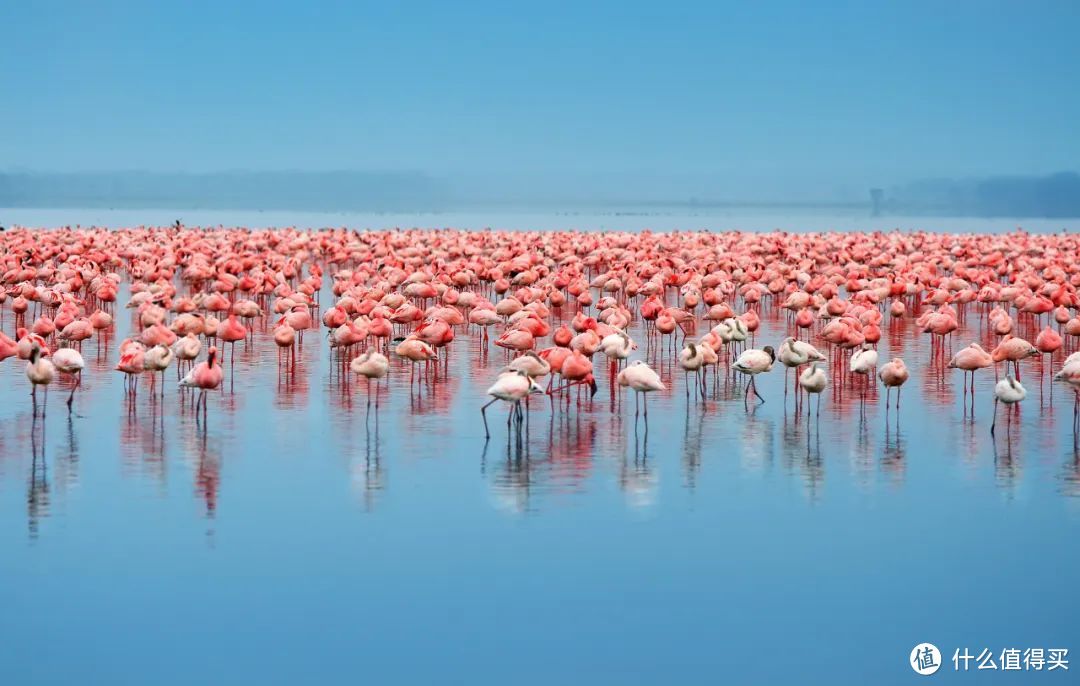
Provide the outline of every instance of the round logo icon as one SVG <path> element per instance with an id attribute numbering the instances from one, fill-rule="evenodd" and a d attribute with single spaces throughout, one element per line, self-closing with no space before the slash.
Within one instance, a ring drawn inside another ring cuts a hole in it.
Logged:
<path id="1" fill-rule="evenodd" d="M 935 645 L 928 643 L 920 643 L 911 651 L 909 663 L 914 671 L 921 675 L 931 675 L 938 671 L 941 665 L 941 653 Z"/>

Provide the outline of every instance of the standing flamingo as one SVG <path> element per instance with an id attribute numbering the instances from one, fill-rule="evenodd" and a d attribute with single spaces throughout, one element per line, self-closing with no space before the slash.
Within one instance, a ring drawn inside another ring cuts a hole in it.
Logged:
<path id="1" fill-rule="evenodd" d="M 641 398 L 646 426 L 648 422 L 647 401 L 647 393 L 666 390 L 665 386 L 657 373 L 641 360 L 637 360 L 619 373 L 617 379 L 619 385 L 623 387 L 630 387 L 635 393 L 635 398 Z M 638 403 L 635 402 L 635 421 L 638 415 Z"/>
<path id="2" fill-rule="evenodd" d="M 705 363 L 705 357 L 704 350 L 708 347 L 691 341 L 679 352 L 678 363 L 684 372 L 685 387 L 687 400 L 689 400 L 690 374 L 694 374 L 696 390 L 695 396 L 699 390 L 703 400 L 706 396 L 702 371 Z M 686 409 L 689 413 L 689 404 Z"/>
<path id="3" fill-rule="evenodd" d="M 31 348 L 29 360 L 26 366 L 25 374 L 31 384 L 34 414 L 36 417 L 37 405 L 36 389 L 39 385 L 44 387 L 44 398 L 41 416 L 45 417 L 47 406 L 48 386 L 54 379 L 56 370 L 52 362 L 43 356 L 39 345 L 35 342 Z"/>
<path id="4" fill-rule="evenodd" d="M 76 349 L 65 347 L 57 350 L 52 357 L 53 363 L 57 371 L 72 376 L 75 382 L 66 403 L 70 414 L 74 395 L 76 390 L 81 384 L 82 377 L 81 373 L 85 366 L 84 360 L 82 356 Z"/>
<path id="5" fill-rule="evenodd" d="M 1026 397 L 1026 389 L 1022 386 L 1018 380 L 1007 374 L 1005 378 L 1000 381 L 995 385 L 994 394 L 995 394 L 994 417 L 991 427 L 991 435 L 995 433 L 998 402 L 1005 403 L 1007 407 L 1011 409 L 1011 406 L 1020 402 Z M 1011 414 L 1009 414 L 1009 421 L 1011 427 Z"/>
<path id="6" fill-rule="evenodd" d="M 194 366 L 189 372 L 178 384 L 182 387 L 200 389 L 200 394 L 196 402 L 195 410 L 197 422 L 199 417 L 199 406 L 200 402 L 205 416 L 207 406 L 206 391 L 217 389 L 223 380 L 223 371 L 221 365 L 215 363 L 218 351 L 216 346 L 209 346 L 207 360 Z"/>
<path id="7" fill-rule="evenodd" d="M 508 433 L 510 428 L 512 419 L 516 419 L 520 424 L 521 418 L 520 402 L 531 393 L 544 393 L 543 388 L 534 381 L 523 371 L 502 373 L 487 391 L 487 395 L 492 396 L 492 400 L 485 404 L 481 408 L 482 419 L 485 427 L 485 439 L 490 439 L 490 433 L 486 418 L 486 408 L 500 399 L 511 403 L 507 421 Z"/>
<path id="8" fill-rule="evenodd" d="M 889 407 L 889 395 L 893 387 L 897 389 L 896 407 L 899 411 L 901 386 L 909 379 L 909 372 L 901 358 L 893 358 L 891 361 L 882 366 L 878 373 L 879 379 L 887 389 L 886 406 L 887 411 Z"/>
<path id="9" fill-rule="evenodd" d="M 150 372 L 152 383 L 154 378 L 152 373 L 159 372 L 161 381 L 161 395 L 164 396 L 164 377 L 165 371 L 173 361 L 175 357 L 173 350 L 167 345 L 163 343 L 159 343 L 145 352 L 143 362 L 144 369 Z"/>
<path id="10" fill-rule="evenodd" d="M 964 390 L 966 394 L 968 387 L 968 375 L 971 375 L 971 395 L 974 396 L 974 372 L 979 369 L 991 367 L 994 363 L 993 357 L 977 343 L 973 342 L 969 346 L 962 349 L 955 354 L 948 364 L 948 368 L 955 369 L 961 369 L 964 373 Z"/>
<path id="11" fill-rule="evenodd" d="M 809 398 L 811 394 L 818 395 L 817 411 L 816 416 L 820 416 L 820 410 L 821 394 L 825 389 L 827 385 L 827 375 L 823 368 L 819 367 L 818 363 L 814 362 L 799 375 L 799 384 L 807 393 Z M 810 403 L 808 399 L 807 404 L 807 417 L 810 417 Z"/>
<path id="12" fill-rule="evenodd" d="M 350 363 L 350 369 L 356 375 L 365 377 L 367 384 L 368 410 L 371 406 L 371 379 L 380 380 L 388 374 L 389 368 L 389 360 L 374 348 L 369 348 L 365 353 L 353 359 Z M 378 407 L 378 386 L 376 386 L 376 410 Z"/>
<path id="13" fill-rule="evenodd" d="M 798 340 L 792 337 L 788 337 L 781 344 L 777 352 L 777 359 L 785 366 L 785 403 L 788 392 L 788 384 L 787 377 L 789 369 L 795 369 L 811 362 L 826 362 L 826 357 L 812 345 L 806 342 Z"/>
<path id="14" fill-rule="evenodd" d="M 774 350 L 771 346 L 765 346 L 761 349 L 749 349 L 742 352 L 732 366 L 737 371 L 750 377 L 749 385 L 744 396 L 744 407 L 746 406 L 750 391 L 752 390 L 757 399 L 764 403 L 764 398 L 757 392 L 755 379 L 757 375 L 771 370 L 776 358 Z"/>
<path id="15" fill-rule="evenodd" d="M 865 396 L 867 388 L 869 384 L 869 378 L 875 369 L 878 362 L 878 354 L 871 344 L 864 343 L 861 349 L 852 354 L 849 366 L 851 372 L 862 376 L 864 380 L 861 396 L 861 407 L 865 407 Z"/>

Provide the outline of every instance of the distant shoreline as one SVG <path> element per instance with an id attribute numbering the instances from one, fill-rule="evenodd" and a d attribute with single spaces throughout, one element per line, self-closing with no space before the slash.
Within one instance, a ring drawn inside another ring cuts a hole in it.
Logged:
<path id="1" fill-rule="evenodd" d="M 0 206 L 31 209 L 153 210 L 171 208 L 192 212 L 213 211 L 356 213 L 390 214 L 504 212 L 582 213 L 614 215 L 669 213 L 688 214 L 726 212 L 848 212 L 898 217 L 1069 218 L 1080 216 L 1080 173 L 1062 172 L 1040 176 L 989 176 L 963 179 L 929 178 L 883 187 L 849 188 L 843 192 L 779 187 L 774 183 L 748 189 L 736 187 L 718 180 L 677 182 L 669 178 L 622 174 L 596 174 L 531 178 L 525 171 L 484 178 L 404 171 L 248 172 L 243 171 L 196 173 L 127 171 L 66 173 L 0 172 Z"/>

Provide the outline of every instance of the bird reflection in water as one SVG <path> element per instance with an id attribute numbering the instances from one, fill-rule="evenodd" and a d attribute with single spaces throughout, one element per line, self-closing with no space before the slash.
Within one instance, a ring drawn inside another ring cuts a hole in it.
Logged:
<path id="1" fill-rule="evenodd" d="M 567 415 L 559 412 L 557 419 L 553 416 L 549 423 L 548 439 L 549 451 L 553 470 L 562 481 L 573 487 L 583 484 L 592 470 L 593 458 L 596 451 L 596 442 L 598 427 L 596 421 L 590 417 L 583 418 L 581 414 Z M 613 422 L 620 431 L 622 424 L 620 416 Z"/>
<path id="2" fill-rule="evenodd" d="M 530 437 L 526 431 L 520 440 L 517 433 L 502 447 L 500 459 L 492 465 L 488 464 L 489 450 L 497 450 L 490 441 L 485 441 L 481 456 L 481 474 L 485 475 L 490 465 L 495 469 L 492 486 L 496 508 L 520 512 L 528 510 L 534 489 L 539 488 L 581 492 L 592 470 L 597 441 L 598 423 L 590 416 L 559 414 L 550 420 L 546 436 L 542 433 Z M 529 444 L 534 441 L 543 442 L 539 450 Z"/>
<path id="3" fill-rule="evenodd" d="M 49 516 L 50 488 L 48 478 L 48 468 L 45 452 L 44 419 L 40 420 L 40 426 L 41 436 L 38 435 L 39 427 L 39 421 L 35 416 L 31 426 L 31 444 L 32 452 L 31 471 L 28 484 L 27 507 L 28 527 L 30 539 L 38 538 L 40 518 Z"/>
<path id="4" fill-rule="evenodd" d="M 939 407 L 952 407 L 955 402 L 956 383 L 953 378 L 952 370 L 947 366 L 952 357 L 951 354 L 933 354 L 928 365 L 921 371 L 922 397 L 928 405 Z"/>
<path id="5" fill-rule="evenodd" d="M 634 454 L 632 462 L 624 456 L 619 473 L 619 484 L 626 496 L 628 505 L 635 508 L 644 508 L 655 504 L 658 484 L 658 476 L 655 469 L 649 460 L 646 429 L 646 437 L 641 441 L 640 448 L 637 440 L 635 440 Z"/>
<path id="6" fill-rule="evenodd" d="M 782 431 L 782 451 L 784 467 L 790 472 L 797 472 L 801 474 L 807 495 L 811 502 L 817 502 L 825 479 L 824 463 L 821 452 L 820 432 L 815 421 L 804 423 L 784 423 Z"/>
<path id="7" fill-rule="evenodd" d="M 1071 451 L 1066 454 L 1061 477 L 1062 481 L 1061 492 L 1066 495 L 1075 497 L 1080 495 L 1080 436 L 1074 434 L 1071 446 Z"/>
<path id="8" fill-rule="evenodd" d="M 133 412 L 128 412 L 122 425 L 120 447 L 122 459 L 126 470 L 134 470 L 139 467 L 152 476 L 163 488 L 166 482 L 167 471 L 166 452 L 165 411 L 159 402 L 142 403 L 148 405 L 149 415 L 142 417 Z"/>
<path id="9" fill-rule="evenodd" d="M 684 485 L 691 490 L 695 488 L 701 465 L 701 457 L 703 441 L 703 425 L 705 421 L 706 409 L 703 403 L 700 410 L 692 420 L 690 411 L 685 414 L 682 461 L 684 476 Z"/>
<path id="10" fill-rule="evenodd" d="M 741 420 L 742 466 L 745 470 L 761 473 L 771 468 L 775 456 L 774 433 L 774 423 L 772 419 L 757 417 L 752 411 Z"/>
<path id="11" fill-rule="evenodd" d="M 353 489 L 361 497 L 366 511 L 370 512 L 374 510 L 378 493 L 385 488 L 384 474 L 382 469 L 380 451 L 381 445 L 378 420 L 376 415 L 373 431 L 369 426 L 365 438 L 365 450 L 363 458 L 354 457 L 351 472 Z"/>
<path id="12" fill-rule="evenodd" d="M 528 511 L 532 481 L 532 462 L 523 451 L 520 439 L 513 445 L 507 444 L 505 457 L 493 480 L 492 487 L 492 495 L 497 509 L 515 512 L 523 512 Z M 486 455 L 489 443 L 485 441 L 481 464 L 486 464 Z"/>
<path id="13" fill-rule="evenodd" d="M 67 440 L 63 447 L 63 451 L 57 454 L 54 478 L 62 494 L 78 484 L 79 446 L 73 417 L 70 413 L 67 418 Z"/>
<path id="14" fill-rule="evenodd" d="M 887 419 L 886 424 L 883 449 L 881 461 L 881 467 L 883 472 L 895 486 L 902 485 L 906 475 L 906 442 L 900 429 L 899 418 L 899 412 L 896 412 L 896 422 L 895 427 L 891 426 Z"/>
<path id="15" fill-rule="evenodd" d="M 111 324 L 108 328 L 99 331 L 96 340 L 96 350 L 94 360 L 94 370 L 99 373 L 106 372 L 112 369 L 110 346 L 110 342 L 114 328 Z"/>
<path id="16" fill-rule="evenodd" d="M 279 409 L 292 409 L 306 407 L 309 401 L 310 383 L 311 375 L 308 370 L 307 360 L 303 353 L 302 344 L 298 344 L 288 368 L 284 373 L 279 373 L 278 377 L 277 392 L 274 396 L 274 408 Z"/>
<path id="17" fill-rule="evenodd" d="M 413 383 L 409 395 L 409 405 L 411 413 L 415 415 L 440 415 L 448 413 L 453 406 L 453 401 L 457 393 L 460 383 L 460 379 L 443 372 L 437 363 L 423 363 L 421 370 L 416 371 L 417 382 Z M 399 359 L 397 367 L 399 378 L 404 375 L 405 370 L 404 365 Z M 410 367 L 419 366 L 408 363 Z"/>
<path id="18" fill-rule="evenodd" d="M 216 449 L 210 450 L 207 436 L 205 431 L 196 438 L 198 449 L 197 468 L 195 478 L 195 494 L 204 501 L 207 519 L 214 519 L 217 510 L 220 484 L 220 476 L 221 464 L 220 455 Z"/>
<path id="19" fill-rule="evenodd" d="M 1021 433 L 1021 424 L 1017 421 L 1017 427 L 1006 430 L 1004 440 L 1000 437 L 992 441 L 994 453 L 994 471 L 996 483 L 1010 494 L 1014 494 L 1017 483 L 1022 471 L 1021 460 L 1014 455 L 1014 447 L 1019 442 Z"/>
<path id="20" fill-rule="evenodd" d="M 853 472 L 857 483 L 866 487 L 871 481 L 874 470 L 874 442 L 870 439 L 869 428 L 869 423 L 865 416 L 860 416 L 857 425 L 857 429 L 852 441 L 850 454 Z"/>
<path id="21" fill-rule="evenodd" d="M 129 425 L 137 421 L 138 408 L 140 404 L 136 399 L 135 393 L 130 392 L 126 392 L 124 396 L 124 404 L 126 420 Z M 138 376 L 135 376 L 135 386 L 132 387 L 137 389 Z M 127 375 L 125 375 L 125 382 L 127 379 Z"/>

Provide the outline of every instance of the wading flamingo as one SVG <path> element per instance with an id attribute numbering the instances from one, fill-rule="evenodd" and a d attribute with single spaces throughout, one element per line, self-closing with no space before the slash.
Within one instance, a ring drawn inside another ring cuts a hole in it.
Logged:
<path id="1" fill-rule="evenodd" d="M 620 386 L 632 389 L 635 393 L 636 399 L 640 396 L 646 425 L 648 420 L 647 403 L 647 393 L 666 390 L 665 386 L 657 373 L 641 360 L 637 360 L 620 372 L 617 377 L 617 381 Z M 636 400 L 635 406 L 635 420 L 638 415 L 638 404 Z"/>
<path id="2" fill-rule="evenodd" d="M 994 392 L 995 396 L 994 417 L 991 427 L 991 434 L 994 435 L 996 424 L 997 408 L 999 402 L 1006 404 L 1007 411 L 1011 411 L 1012 406 L 1022 401 L 1026 396 L 1026 389 L 1022 386 L 1018 380 L 1007 374 L 1005 378 L 1000 381 L 995 385 Z M 1009 422 L 1011 427 L 1011 414 L 1008 414 Z"/>
<path id="3" fill-rule="evenodd" d="M 55 376 L 55 368 L 52 362 L 43 356 L 40 346 L 35 343 L 31 346 L 29 359 L 24 373 L 31 384 L 33 409 L 35 417 L 37 409 L 37 401 L 36 390 L 38 386 L 44 386 L 44 398 L 41 415 L 44 419 L 47 408 L 48 386 L 52 382 Z"/>
<path id="4" fill-rule="evenodd" d="M 507 421 L 507 427 L 509 432 L 512 419 L 516 419 L 519 424 L 522 416 L 520 405 L 522 400 L 532 393 L 543 393 L 544 389 L 534 381 L 523 371 L 509 371 L 501 374 L 487 391 L 487 395 L 492 396 L 492 400 L 485 404 L 481 408 L 482 419 L 485 427 L 485 438 L 490 439 L 490 433 L 486 419 L 486 408 L 500 399 L 511 403 Z"/>
<path id="5" fill-rule="evenodd" d="M 66 402 L 70 414 L 74 395 L 76 390 L 81 384 L 81 373 L 85 366 L 84 360 L 82 356 L 76 349 L 66 347 L 57 349 L 52 357 L 52 361 L 57 371 L 72 376 L 74 380 L 71 392 Z"/>
<path id="6" fill-rule="evenodd" d="M 799 375 L 799 386 L 808 393 L 807 410 L 807 417 L 810 417 L 810 400 L 811 394 L 818 396 L 816 417 L 820 415 L 820 410 L 821 394 L 825 389 L 827 385 L 827 376 L 825 370 L 819 366 L 816 361 Z"/>
<path id="7" fill-rule="evenodd" d="M 179 383 L 180 387 L 200 389 L 200 394 L 195 405 L 196 419 L 199 420 L 199 407 L 201 402 L 205 416 L 207 404 L 206 391 L 218 389 L 223 379 L 223 370 L 220 364 L 215 364 L 218 351 L 216 346 L 209 346 L 207 360 L 194 366 Z"/>
<path id="8" fill-rule="evenodd" d="M 897 357 L 882 366 L 878 373 L 878 377 L 887 390 L 886 403 L 886 409 L 888 410 L 891 389 L 895 388 L 897 390 L 896 403 L 897 410 L 899 411 L 901 386 L 909 379 L 909 372 L 901 358 Z"/>
<path id="9" fill-rule="evenodd" d="M 365 353 L 353 359 L 350 363 L 350 369 L 355 375 L 365 377 L 367 385 L 368 407 L 370 411 L 371 405 L 371 380 L 376 379 L 376 409 L 378 409 L 378 380 L 386 377 L 389 371 L 389 360 L 374 348 L 368 348 Z"/>
<path id="10" fill-rule="evenodd" d="M 774 350 L 771 346 L 765 346 L 761 349 L 748 349 L 741 353 L 733 365 L 733 369 L 751 377 L 744 398 L 744 408 L 751 390 L 761 403 L 765 402 L 764 398 L 757 392 L 755 379 L 757 375 L 771 370 L 776 358 Z"/>

